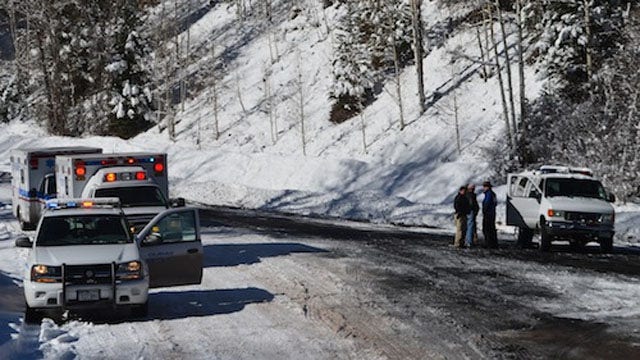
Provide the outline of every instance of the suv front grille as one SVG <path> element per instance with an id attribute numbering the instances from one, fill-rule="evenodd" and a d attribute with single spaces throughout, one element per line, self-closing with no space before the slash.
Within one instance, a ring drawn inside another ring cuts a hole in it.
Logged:
<path id="1" fill-rule="evenodd" d="M 112 284 L 112 264 L 97 264 L 95 265 L 66 265 L 64 268 L 64 280 L 67 285 L 84 285 L 107 284 Z"/>
<path id="2" fill-rule="evenodd" d="M 565 212 L 565 219 L 569 221 L 574 221 L 589 224 L 597 224 L 602 214 L 595 213 L 573 212 Z"/>

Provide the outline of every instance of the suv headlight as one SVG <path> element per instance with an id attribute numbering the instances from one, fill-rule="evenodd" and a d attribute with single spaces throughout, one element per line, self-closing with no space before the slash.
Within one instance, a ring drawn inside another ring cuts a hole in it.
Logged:
<path id="1" fill-rule="evenodd" d="M 122 263 L 117 265 L 116 274 L 116 280 L 138 280 L 143 278 L 143 269 L 141 261 L 130 261 L 132 262 Z"/>
<path id="2" fill-rule="evenodd" d="M 37 264 L 32 266 L 31 271 L 31 282 L 50 283 L 56 283 L 61 282 L 61 266 L 49 266 L 41 264 Z"/>
<path id="3" fill-rule="evenodd" d="M 609 214 L 602 214 L 600 218 L 600 222 L 604 224 L 613 224 L 615 220 L 615 214 L 613 213 Z"/>

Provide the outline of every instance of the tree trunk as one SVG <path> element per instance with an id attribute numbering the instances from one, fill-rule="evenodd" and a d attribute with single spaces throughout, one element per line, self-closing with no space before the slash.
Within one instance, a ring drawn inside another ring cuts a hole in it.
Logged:
<path id="1" fill-rule="evenodd" d="M 499 0 L 496 0 L 496 5 L 498 16 L 499 23 L 501 31 L 504 50 L 505 60 L 505 65 L 507 76 L 507 88 L 509 96 L 509 102 L 511 111 L 511 115 L 512 127 L 514 133 L 516 135 L 518 127 L 517 125 L 515 105 L 513 90 L 513 85 L 511 67 L 511 63 L 507 38 L 505 27 Z"/>
<path id="2" fill-rule="evenodd" d="M 588 84 L 590 85 L 592 78 L 593 74 L 592 65 L 591 42 L 591 28 L 590 9 L 590 5 L 589 0 L 583 0 L 584 14 L 586 38 L 585 48 L 586 56 L 586 68 L 588 80 Z"/>
<path id="3" fill-rule="evenodd" d="M 520 111 L 520 124 L 519 128 L 520 132 L 519 136 L 520 140 L 518 146 L 520 149 L 520 154 L 521 162 L 525 161 L 525 144 L 527 140 L 527 108 L 526 89 L 524 68 L 523 39 L 522 5 L 520 0 L 516 0 L 516 15 L 518 31 L 518 65 L 519 83 L 520 87 L 519 89 Z"/>
<path id="4" fill-rule="evenodd" d="M 486 59 L 484 48 L 482 42 L 480 31 L 478 27 L 476 27 L 476 35 L 480 52 L 482 65 L 482 76 L 485 82 L 489 81 L 488 80 L 487 64 L 488 62 Z"/>
<path id="5" fill-rule="evenodd" d="M 396 92 L 399 113 L 400 129 L 401 131 L 404 130 L 405 126 L 404 114 L 403 109 L 402 90 L 400 78 L 399 55 L 397 48 L 395 44 L 395 39 L 393 44 L 392 44 L 394 60 L 394 73 Z"/>
<path id="6" fill-rule="evenodd" d="M 455 125 L 456 141 L 457 149 L 459 156 L 461 153 L 461 138 L 459 124 L 458 109 L 458 105 L 457 92 L 455 88 L 452 89 L 453 103 L 454 125 Z M 458 80 L 457 79 L 457 73 L 455 69 L 453 62 L 451 65 L 451 78 L 454 84 L 456 84 Z"/>
<path id="7" fill-rule="evenodd" d="M 418 88 L 420 114 L 423 114 L 426 110 L 426 101 L 424 87 L 423 58 L 423 49 L 422 45 L 423 41 L 422 30 L 421 8 L 422 0 L 411 0 L 411 6 L 413 29 L 414 39 L 414 54 L 416 66 L 416 72 Z"/>
<path id="8" fill-rule="evenodd" d="M 297 68 L 298 74 L 297 83 L 298 103 L 299 117 L 301 128 L 301 135 L 303 154 L 305 156 L 307 155 L 306 148 L 306 142 L 305 119 L 305 111 L 304 107 L 305 103 L 304 87 L 302 70 L 301 57 L 300 53 L 298 51 L 298 64 Z"/>
<path id="9" fill-rule="evenodd" d="M 361 128 L 362 140 L 363 144 L 363 148 L 364 154 L 367 154 L 368 152 L 366 138 L 366 124 L 365 120 L 364 113 L 363 109 L 360 110 Z"/>
<path id="10" fill-rule="evenodd" d="M 219 123 L 219 111 L 218 107 L 217 78 L 215 62 L 216 61 L 215 48 L 215 44 L 212 40 L 211 48 L 212 68 L 213 69 L 212 74 L 212 86 L 211 84 L 212 89 L 213 105 L 214 121 L 215 141 L 219 140 L 220 136 Z"/>
<path id="11" fill-rule="evenodd" d="M 503 114 L 506 128 L 508 145 L 511 150 L 513 150 L 513 135 L 511 129 L 509 117 L 509 112 L 505 94 L 503 81 L 502 74 L 500 66 L 499 55 L 497 44 L 495 40 L 495 36 L 493 28 L 493 16 L 491 8 L 491 5 L 488 5 L 489 17 L 490 22 L 489 23 L 490 36 L 492 40 L 495 58 L 495 64 L 498 76 L 498 80 L 503 109 Z"/>

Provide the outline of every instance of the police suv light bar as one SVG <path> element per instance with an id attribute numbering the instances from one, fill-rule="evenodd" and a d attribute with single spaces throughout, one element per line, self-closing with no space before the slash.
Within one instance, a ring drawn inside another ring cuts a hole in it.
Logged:
<path id="1" fill-rule="evenodd" d="M 79 208 L 115 208 L 120 207 L 120 198 L 96 198 L 74 199 L 53 199 L 46 202 L 46 208 L 50 210 L 64 209 Z"/>

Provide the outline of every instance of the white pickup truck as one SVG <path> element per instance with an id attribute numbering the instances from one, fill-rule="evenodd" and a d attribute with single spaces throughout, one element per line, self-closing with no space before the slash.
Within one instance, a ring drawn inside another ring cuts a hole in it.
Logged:
<path id="1" fill-rule="evenodd" d="M 127 219 L 117 198 L 102 198 L 98 199 L 60 199 L 48 201 L 33 241 L 25 236 L 14 241 L 16 246 L 30 248 L 23 281 L 26 304 L 25 319 L 27 323 L 39 322 L 46 311 L 59 316 L 62 312 L 100 308 L 112 309 L 129 308 L 135 317 L 146 317 L 148 309 L 148 288 L 174 286 L 200 283 L 202 278 L 203 248 L 200 237 L 198 211 L 194 208 L 182 208 L 165 210 L 159 214 L 137 235 L 131 235 Z"/>
<path id="2" fill-rule="evenodd" d="M 518 243 L 526 247 L 531 241 L 535 232 L 540 232 L 540 251 L 550 251 L 552 242 L 556 240 L 569 241 L 572 246 L 577 247 L 592 241 L 598 242 L 603 252 L 612 252 L 613 246 L 615 212 L 611 203 L 615 201 L 615 197 L 606 191 L 601 182 L 594 178 L 590 169 L 558 166 L 543 166 L 538 170 L 508 175 L 507 196 L 507 225 L 518 227 Z"/>

